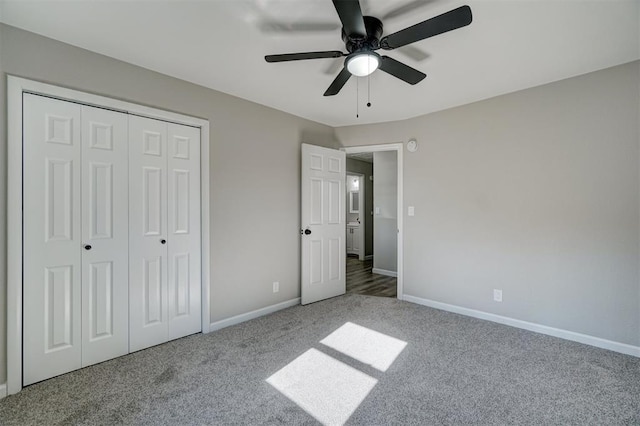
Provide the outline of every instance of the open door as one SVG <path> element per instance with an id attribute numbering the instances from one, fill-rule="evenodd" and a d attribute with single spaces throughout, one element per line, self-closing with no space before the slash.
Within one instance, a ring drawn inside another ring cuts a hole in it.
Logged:
<path id="1" fill-rule="evenodd" d="M 346 161 L 344 152 L 302 143 L 301 218 L 301 255 L 302 259 L 301 272 L 301 304 L 307 304 L 344 294 L 346 290 L 345 268 L 346 264 L 346 228 L 345 221 L 346 215 L 345 202 L 346 174 L 345 169 Z"/>

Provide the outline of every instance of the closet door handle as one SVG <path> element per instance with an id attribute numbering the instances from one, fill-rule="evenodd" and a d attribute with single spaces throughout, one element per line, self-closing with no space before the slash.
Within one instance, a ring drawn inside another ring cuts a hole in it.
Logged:
<path id="1" fill-rule="evenodd" d="M 162 239 L 160 240 L 161 244 L 166 244 L 166 240 L 164 239 Z"/>
<path id="2" fill-rule="evenodd" d="M 84 246 L 85 250 L 91 250 L 92 246 L 87 244 L 87 245 Z"/>

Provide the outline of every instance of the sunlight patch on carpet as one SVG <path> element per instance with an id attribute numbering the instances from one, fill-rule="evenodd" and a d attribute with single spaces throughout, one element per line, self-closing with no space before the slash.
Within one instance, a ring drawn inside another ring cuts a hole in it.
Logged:
<path id="1" fill-rule="evenodd" d="M 384 372 L 390 367 L 397 357 L 404 349 L 407 343 L 401 340 L 353 323 L 348 322 L 319 342 L 329 347 L 353 358 L 363 363 L 367 364 L 380 371 Z"/>
<path id="2" fill-rule="evenodd" d="M 313 348 L 307 351 L 267 379 L 266 381 L 324 425 L 341 425 L 345 423 L 377 383 L 377 380 Z"/>

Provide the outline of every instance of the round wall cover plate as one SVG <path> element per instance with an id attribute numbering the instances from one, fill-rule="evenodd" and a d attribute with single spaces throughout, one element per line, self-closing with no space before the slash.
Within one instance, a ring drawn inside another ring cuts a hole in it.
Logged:
<path id="1" fill-rule="evenodd" d="M 407 142 L 407 150 L 410 152 L 416 152 L 418 148 L 417 143 L 418 142 L 414 139 L 412 139 Z"/>

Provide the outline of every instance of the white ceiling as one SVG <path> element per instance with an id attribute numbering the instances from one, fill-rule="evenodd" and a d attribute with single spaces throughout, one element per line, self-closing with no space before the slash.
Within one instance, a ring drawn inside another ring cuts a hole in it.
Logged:
<path id="1" fill-rule="evenodd" d="M 425 0 L 424 4 L 401 16 L 384 20 L 386 35 L 465 4 L 473 9 L 472 25 L 413 44 L 429 57 L 418 62 L 397 49 L 386 54 L 426 73 L 428 78 L 413 87 L 379 70 L 370 79 L 372 108 L 367 108 L 367 79 L 352 77 L 336 97 L 322 96 L 338 71 L 342 59 L 324 59 L 268 64 L 263 55 L 305 51 L 344 50 L 336 13 L 331 0 L 184 0 L 180 1 L 0 0 L 0 18 L 2 22 L 153 70 L 335 127 L 404 119 L 476 101 L 640 59 L 640 1 L 631 0 Z M 417 4 L 416 0 L 361 0 L 364 13 L 380 17 L 400 6 Z M 265 29 L 267 23 L 296 24 L 304 23 L 335 24 L 334 29 L 315 32 L 276 32 Z M 359 104 L 360 118 L 356 118 L 356 80 L 359 84 Z"/>

